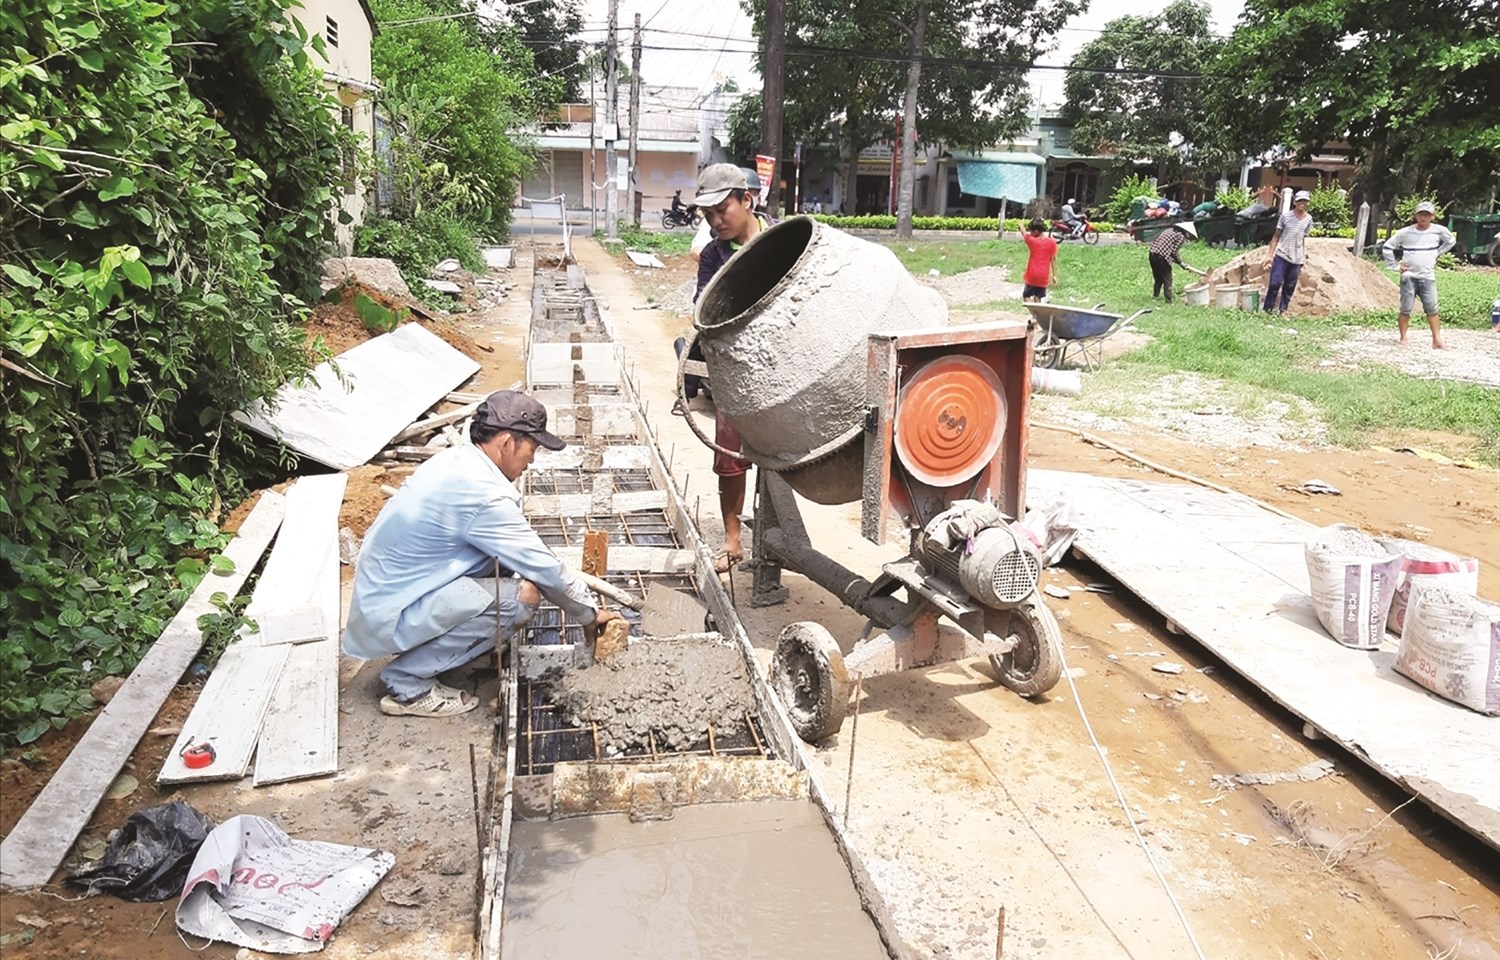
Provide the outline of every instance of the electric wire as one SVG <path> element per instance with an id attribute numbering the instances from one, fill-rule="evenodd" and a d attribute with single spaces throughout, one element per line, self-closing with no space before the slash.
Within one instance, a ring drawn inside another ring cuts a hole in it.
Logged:
<path id="1" fill-rule="evenodd" d="M 1194 951 L 1199 960 L 1207 960 L 1183 909 L 1143 835 L 1117 780 L 1105 752 L 1096 735 L 1089 720 L 1067 661 L 1064 645 L 1059 642 L 1057 646 L 1063 674 L 1073 695 L 1073 700 L 1086 732 L 1098 756 L 1118 802 L 1137 840 L 1161 886 L 1173 908 Z"/>

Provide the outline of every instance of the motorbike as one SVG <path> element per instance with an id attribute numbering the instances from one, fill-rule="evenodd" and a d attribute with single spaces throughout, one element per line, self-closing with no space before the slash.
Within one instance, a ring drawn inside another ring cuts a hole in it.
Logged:
<path id="1" fill-rule="evenodd" d="M 1068 239 L 1075 238 L 1072 228 L 1062 221 L 1054 220 L 1051 224 L 1049 236 L 1060 243 Z M 1084 232 L 1076 239 L 1081 239 L 1087 244 L 1098 244 L 1101 232 L 1085 217 L 1080 218 L 1084 224 Z"/>
<path id="2" fill-rule="evenodd" d="M 688 206 L 674 212 L 671 208 L 662 208 L 661 226 L 668 231 L 678 227 L 685 227 L 691 229 L 695 229 L 702 218 L 696 207 Z"/>

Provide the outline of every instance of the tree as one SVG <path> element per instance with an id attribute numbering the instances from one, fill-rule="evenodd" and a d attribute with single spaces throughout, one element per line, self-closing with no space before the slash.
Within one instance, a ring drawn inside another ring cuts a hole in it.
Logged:
<path id="1" fill-rule="evenodd" d="M 1500 162 L 1500 99 L 1495 96 L 1494 78 L 1500 74 L 1500 4 L 1470 0 L 1433 0 L 1425 3 L 1382 0 L 1249 0 L 1236 30 L 1212 70 L 1218 103 L 1253 103 L 1255 110 L 1223 110 L 1223 118 L 1238 141 L 1257 150 L 1280 145 L 1302 157 L 1333 143 L 1344 142 L 1364 169 L 1355 190 L 1371 203 L 1374 226 L 1381 212 L 1400 192 L 1438 174 L 1452 197 L 1463 200 L 1491 191 Z"/>
<path id="2" fill-rule="evenodd" d="M 553 81 L 554 96 L 561 102 L 574 103 L 581 101 L 588 73 L 584 58 L 584 43 L 578 38 L 584 26 L 579 0 L 561 0 L 554 3 L 530 3 L 508 7 L 519 33 L 520 41 L 530 50 L 533 66 L 539 78 Z"/>
<path id="3" fill-rule="evenodd" d="M 1175 0 L 1158 14 L 1120 17 L 1107 23 L 1098 37 L 1087 44 L 1070 60 L 1063 117 L 1072 123 L 1074 147 L 1085 153 L 1108 154 L 1157 164 L 1157 177 L 1164 182 L 1178 179 L 1186 169 L 1221 169 L 1228 158 L 1222 135 L 1223 118 L 1205 104 L 1207 81 L 1200 72 L 1218 56 L 1223 43 L 1211 33 L 1208 4 L 1199 0 Z"/>
<path id="4" fill-rule="evenodd" d="M 450 211 L 483 229 L 501 233 L 508 224 L 513 200 L 530 162 L 514 131 L 555 106 L 557 96 L 545 82 L 538 83 L 530 55 L 513 26 L 481 16 L 450 17 L 452 13 L 473 12 L 472 4 L 442 0 L 373 0 L 377 23 L 399 22 L 378 31 L 372 46 L 374 71 L 391 98 L 407 109 L 412 105 L 441 105 L 438 115 L 423 123 L 424 152 L 440 157 L 453 202 Z"/>
<path id="5" fill-rule="evenodd" d="M 820 130 L 827 123 L 846 167 L 845 198 L 853 197 L 859 151 L 894 134 L 899 116 L 923 140 L 972 147 L 989 145 L 1026 127 L 1029 102 L 1024 74 L 1066 19 L 1084 5 L 1076 0 L 788 0 L 786 83 L 788 105 L 795 103 L 812 129 L 797 131 L 800 139 L 818 139 Z M 747 0 L 760 34 L 762 6 L 755 0 Z M 916 83 L 915 110 L 906 110 L 907 92 Z M 915 30 L 924 9 L 921 35 Z"/>

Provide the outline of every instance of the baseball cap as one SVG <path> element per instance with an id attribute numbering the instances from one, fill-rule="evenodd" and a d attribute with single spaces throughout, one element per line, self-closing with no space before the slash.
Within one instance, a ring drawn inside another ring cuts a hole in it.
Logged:
<path id="1" fill-rule="evenodd" d="M 1415 210 L 1416 213 L 1426 213 L 1435 214 L 1435 208 L 1432 202 L 1423 201 L 1418 204 Z"/>
<path id="2" fill-rule="evenodd" d="M 1309 191 L 1305 190 L 1299 190 L 1294 195 L 1293 200 L 1294 202 L 1299 201 L 1306 200 L 1310 201 L 1311 195 Z"/>
<path id="3" fill-rule="evenodd" d="M 727 163 L 709 165 L 699 175 L 694 205 L 701 207 L 710 207 L 715 206 L 724 200 L 732 190 L 749 190 L 748 184 L 744 172 L 735 165 Z"/>
<path id="4" fill-rule="evenodd" d="M 555 435 L 547 431 L 547 413 L 545 407 L 537 400 L 517 391 L 501 390 L 489 395 L 478 411 L 485 423 L 490 426 L 531 436 L 542 446 L 552 450 L 561 450 L 566 446 L 565 442 Z"/>

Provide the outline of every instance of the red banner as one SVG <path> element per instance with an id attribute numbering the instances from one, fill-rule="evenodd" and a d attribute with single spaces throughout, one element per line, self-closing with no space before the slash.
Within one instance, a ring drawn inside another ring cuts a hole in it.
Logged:
<path id="1" fill-rule="evenodd" d="M 767 201 L 770 184 L 775 173 L 776 161 L 774 157 L 762 155 L 756 155 L 756 169 L 761 181 L 760 204 L 764 205 Z"/>

